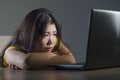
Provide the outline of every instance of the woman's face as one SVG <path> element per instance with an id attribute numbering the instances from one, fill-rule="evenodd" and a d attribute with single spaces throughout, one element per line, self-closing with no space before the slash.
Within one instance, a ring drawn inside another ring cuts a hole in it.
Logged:
<path id="1" fill-rule="evenodd" d="M 42 52 L 52 52 L 52 51 L 56 44 L 56 38 L 57 32 L 55 24 L 49 24 L 51 23 L 47 24 L 46 30 L 44 35 L 41 41 L 40 48 Z"/>

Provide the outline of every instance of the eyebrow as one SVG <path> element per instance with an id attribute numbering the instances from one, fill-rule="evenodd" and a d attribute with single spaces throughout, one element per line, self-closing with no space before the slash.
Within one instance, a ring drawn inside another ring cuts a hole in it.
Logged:
<path id="1" fill-rule="evenodd" d="M 53 31 L 53 33 L 57 33 L 57 31 Z M 49 32 L 44 32 L 47 33 L 51 33 Z"/>

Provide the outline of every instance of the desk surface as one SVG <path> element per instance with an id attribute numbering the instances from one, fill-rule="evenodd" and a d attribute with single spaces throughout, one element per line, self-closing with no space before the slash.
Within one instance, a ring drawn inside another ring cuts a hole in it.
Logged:
<path id="1" fill-rule="evenodd" d="M 74 70 L 70 71 L 68 70 L 64 71 L 66 70 L 62 71 L 29 71 L 17 70 L 1 69 L 0 70 L 0 80 L 120 80 L 120 68 L 111 68 L 107 69 L 101 69 L 97 70 L 81 71 L 72 71 Z"/>

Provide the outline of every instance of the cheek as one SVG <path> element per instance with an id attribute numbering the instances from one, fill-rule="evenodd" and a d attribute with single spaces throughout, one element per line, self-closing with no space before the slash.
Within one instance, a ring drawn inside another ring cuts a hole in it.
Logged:
<path id="1" fill-rule="evenodd" d="M 41 47 L 45 47 L 48 43 L 49 39 L 47 38 L 43 38 L 41 41 Z M 52 45 L 55 46 L 57 43 L 58 42 L 56 37 L 54 35 L 51 40 L 52 41 Z"/>
<path id="2" fill-rule="evenodd" d="M 47 45 L 48 40 L 47 39 L 43 39 L 41 42 L 41 46 L 44 47 Z"/>

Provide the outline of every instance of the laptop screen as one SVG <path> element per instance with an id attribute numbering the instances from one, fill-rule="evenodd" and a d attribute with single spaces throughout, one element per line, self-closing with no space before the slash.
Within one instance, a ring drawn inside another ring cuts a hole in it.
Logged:
<path id="1" fill-rule="evenodd" d="M 90 68 L 99 68 L 120 66 L 120 13 L 119 11 L 103 10 L 97 9 L 93 9 L 91 12 L 91 16 L 89 32 L 88 44 L 87 51 L 87 57 L 86 64 L 87 62 L 86 66 Z"/>

